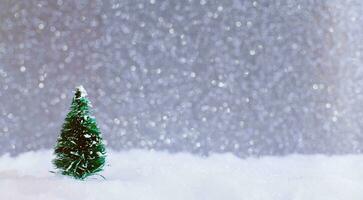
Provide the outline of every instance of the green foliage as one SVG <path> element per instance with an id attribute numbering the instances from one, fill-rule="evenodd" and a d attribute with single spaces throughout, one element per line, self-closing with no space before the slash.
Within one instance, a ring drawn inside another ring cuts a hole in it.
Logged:
<path id="1" fill-rule="evenodd" d="M 86 93 L 82 86 L 77 88 L 71 106 L 71 110 L 67 115 L 60 134 L 58 138 L 54 153 L 57 157 L 52 161 L 55 166 L 62 174 L 71 176 L 77 179 L 84 179 L 87 177 L 103 170 L 105 162 L 106 153 L 100 131 L 94 118 L 90 116 L 89 106 L 91 107 L 89 101 L 86 97 Z"/>

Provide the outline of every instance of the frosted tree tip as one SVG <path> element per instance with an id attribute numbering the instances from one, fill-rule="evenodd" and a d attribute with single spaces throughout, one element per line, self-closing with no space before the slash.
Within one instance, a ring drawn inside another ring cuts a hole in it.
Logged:
<path id="1" fill-rule="evenodd" d="M 87 93 L 85 89 L 81 84 L 80 86 L 76 87 L 76 96 L 79 98 L 88 96 L 87 95 Z"/>

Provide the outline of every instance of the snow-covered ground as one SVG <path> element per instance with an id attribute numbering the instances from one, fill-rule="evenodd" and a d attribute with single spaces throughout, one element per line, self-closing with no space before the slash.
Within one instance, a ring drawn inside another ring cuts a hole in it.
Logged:
<path id="1" fill-rule="evenodd" d="M 108 179 L 92 178 L 85 181 L 80 181 L 48 172 L 53 169 L 51 163 L 52 156 L 51 151 L 28 152 L 15 158 L 5 155 L 0 158 L 0 193 L 1 199 L 12 200 L 54 200 L 73 199 L 96 200 L 215 200 L 341 200 L 363 200 L 363 156 L 334 156 L 330 157 L 318 155 L 311 156 L 295 155 L 284 157 L 271 157 L 240 159 L 230 154 L 214 155 L 204 158 L 188 154 L 170 154 L 162 152 L 154 152 L 136 150 L 125 152 L 109 152 L 108 165 L 102 174 Z"/>

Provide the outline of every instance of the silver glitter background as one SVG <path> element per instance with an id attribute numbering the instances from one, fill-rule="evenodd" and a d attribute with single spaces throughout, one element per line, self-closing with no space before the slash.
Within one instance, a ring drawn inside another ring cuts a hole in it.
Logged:
<path id="1" fill-rule="evenodd" d="M 12 154 L 44 148 L 52 148 L 71 102 L 74 88 L 81 84 L 86 88 L 93 106 L 94 114 L 110 148 L 118 150 L 142 148 L 175 152 L 184 151 L 206 155 L 212 152 L 232 152 L 239 156 L 259 155 L 281 155 L 293 153 L 323 153 L 327 154 L 360 153 L 363 148 L 363 69 L 362 65 L 363 41 L 363 2 L 358 0 L 337 1 L 249 0 L 183 0 L 179 1 L 143 0 L 79 0 L 75 1 L 61 0 L 0 0 L 0 153 L 8 152 Z"/>

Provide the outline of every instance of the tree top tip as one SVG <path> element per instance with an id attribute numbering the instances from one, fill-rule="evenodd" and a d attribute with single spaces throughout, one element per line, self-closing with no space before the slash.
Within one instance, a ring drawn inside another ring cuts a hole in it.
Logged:
<path id="1" fill-rule="evenodd" d="M 78 98 L 82 97 L 86 97 L 87 95 L 87 93 L 85 89 L 81 84 L 80 86 L 76 87 L 76 95 Z"/>

